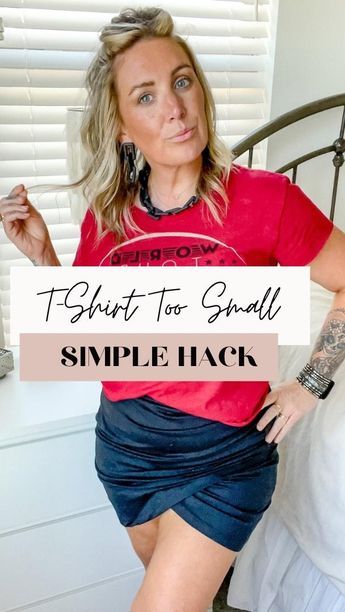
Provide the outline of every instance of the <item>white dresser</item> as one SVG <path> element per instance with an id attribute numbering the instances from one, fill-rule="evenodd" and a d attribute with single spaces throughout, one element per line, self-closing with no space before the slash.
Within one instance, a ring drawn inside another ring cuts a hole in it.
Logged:
<path id="1" fill-rule="evenodd" d="M 127 612 L 143 578 L 143 566 L 133 551 L 125 528 L 121 526 L 94 469 L 95 415 L 99 405 L 100 383 L 19 382 L 18 348 L 14 347 L 15 370 L 0 380 L 0 481 L 1 493 L 0 516 L 0 612 L 26 611 L 31 612 Z"/>

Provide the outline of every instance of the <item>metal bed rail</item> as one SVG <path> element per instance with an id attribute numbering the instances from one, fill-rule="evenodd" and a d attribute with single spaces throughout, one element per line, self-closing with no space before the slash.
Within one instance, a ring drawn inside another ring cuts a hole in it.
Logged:
<path id="1" fill-rule="evenodd" d="M 345 125 L 345 93 L 331 96 L 311 102 L 296 108 L 286 113 L 267 123 L 254 131 L 235 145 L 232 150 L 235 159 L 248 151 L 248 167 L 252 167 L 253 154 L 254 146 L 280 130 L 314 114 L 338 107 L 343 107 L 340 125 L 339 135 L 331 144 L 298 157 L 276 170 L 279 173 L 284 173 L 292 169 L 292 182 L 296 183 L 298 167 L 303 163 L 317 157 L 332 152 L 336 153 L 332 160 L 334 168 L 334 174 L 330 214 L 330 218 L 333 222 L 337 195 L 339 179 L 339 172 L 344 163 L 345 141 L 344 137 Z"/>

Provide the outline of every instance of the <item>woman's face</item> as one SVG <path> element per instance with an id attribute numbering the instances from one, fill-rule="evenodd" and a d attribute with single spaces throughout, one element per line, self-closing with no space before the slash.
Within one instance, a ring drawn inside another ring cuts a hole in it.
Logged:
<path id="1" fill-rule="evenodd" d="M 119 99 L 119 105 L 122 122 L 121 142 L 132 141 L 140 150 L 150 165 L 160 164 L 174 166 L 190 163 L 199 158 L 208 141 L 208 133 L 204 105 L 204 96 L 203 91 L 190 62 L 184 51 L 177 42 L 169 38 L 156 38 L 138 42 L 118 56 L 114 61 L 115 81 Z"/>

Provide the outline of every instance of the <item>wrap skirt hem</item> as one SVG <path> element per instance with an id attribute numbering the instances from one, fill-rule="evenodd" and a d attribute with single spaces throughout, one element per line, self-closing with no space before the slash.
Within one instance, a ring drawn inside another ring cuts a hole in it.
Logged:
<path id="1" fill-rule="evenodd" d="M 257 431 L 256 424 L 266 409 L 260 412 L 251 423 L 241 427 L 232 426 L 186 413 L 159 403 L 148 396 L 113 402 L 102 394 L 100 406 L 97 415 L 95 469 L 122 526 L 130 527 L 144 523 L 171 509 L 195 529 L 225 547 L 237 552 L 241 550 L 265 511 L 269 507 L 276 482 L 278 458 L 277 444 L 265 442 L 265 438 L 271 424 L 261 431 Z"/>

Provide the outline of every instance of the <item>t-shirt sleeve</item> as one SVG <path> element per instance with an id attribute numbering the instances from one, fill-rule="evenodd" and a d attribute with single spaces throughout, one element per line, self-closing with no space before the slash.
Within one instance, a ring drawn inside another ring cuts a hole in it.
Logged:
<path id="1" fill-rule="evenodd" d="M 318 254 L 329 237 L 334 225 L 328 218 L 310 199 L 302 190 L 298 185 L 294 184 L 288 178 L 284 203 L 280 219 L 279 226 L 278 236 L 274 252 L 275 259 L 282 265 L 299 266 L 308 265 Z"/>
<path id="2" fill-rule="evenodd" d="M 96 227 L 94 215 L 89 207 L 86 213 L 81 225 L 80 232 L 80 238 L 78 247 L 73 261 L 72 266 L 90 266 L 94 265 L 91 260 L 91 251 Z"/>

